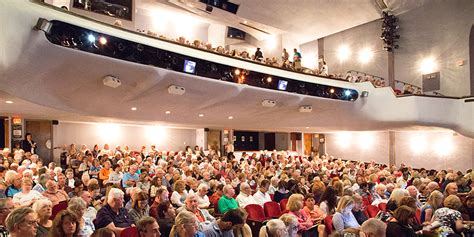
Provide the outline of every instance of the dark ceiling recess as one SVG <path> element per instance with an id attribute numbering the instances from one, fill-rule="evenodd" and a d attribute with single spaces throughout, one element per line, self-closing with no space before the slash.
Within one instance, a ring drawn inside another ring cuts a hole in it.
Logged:
<path id="1" fill-rule="evenodd" d="M 236 14 L 238 10 L 239 6 L 239 5 L 232 3 L 226 0 L 201 0 L 199 1 L 208 5 L 208 7 L 210 6 L 218 8 L 231 13 Z M 207 8 L 206 9 L 207 11 Z"/>
<path id="2" fill-rule="evenodd" d="M 228 27 L 227 32 L 227 36 L 228 38 L 232 38 L 236 39 L 245 40 L 246 34 L 246 32 L 240 30 L 232 27 Z"/>
<path id="3" fill-rule="evenodd" d="M 239 68 L 182 54 L 159 48 L 157 48 L 127 40 L 97 32 L 67 23 L 56 21 L 49 22 L 50 27 L 45 33 L 47 38 L 51 43 L 65 47 L 93 54 L 165 69 L 169 70 L 232 83 L 244 84 L 249 86 L 278 91 L 336 100 L 343 101 L 356 101 L 359 95 L 357 90 L 326 85 L 302 81 L 295 79 L 250 70 L 243 68 Z"/>

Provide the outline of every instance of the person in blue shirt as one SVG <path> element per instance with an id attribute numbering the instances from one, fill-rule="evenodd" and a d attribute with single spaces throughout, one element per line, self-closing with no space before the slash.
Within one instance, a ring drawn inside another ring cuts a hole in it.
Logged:
<path id="1" fill-rule="evenodd" d="M 136 185 L 139 180 L 139 175 L 137 172 L 138 169 L 136 165 L 132 165 L 129 167 L 129 171 L 123 175 L 122 181 L 122 185 L 124 188 L 128 188 L 133 187 Z"/>

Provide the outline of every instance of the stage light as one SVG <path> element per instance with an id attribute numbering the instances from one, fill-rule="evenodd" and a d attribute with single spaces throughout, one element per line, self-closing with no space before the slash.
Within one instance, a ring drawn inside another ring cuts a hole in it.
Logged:
<path id="1" fill-rule="evenodd" d="M 360 49 L 358 56 L 359 61 L 364 64 L 369 62 L 373 57 L 373 51 L 369 48 L 365 48 L 361 50 Z"/>
<path id="2" fill-rule="evenodd" d="M 6 101 L 4 102 L 8 104 L 13 104 L 13 101 L 8 100 Z"/>
<path id="3" fill-rule="evenodd" d="M 102 36 L 102 37 L 99 38 L 99 43 L 103 45 L 107 44 L 107 39 L 106 38 Z"/>
<path id="4" fill-rule="evenodd" d="M 348 59 L 349 59 L 350 55 L 351 55 L 351 51 L 349 47 L 347 45 L 343 45 L 341 46 L 340 46 L 338 50 L 337 55 L 340 61 L 344 61 Z"/>
<path id="5" fill-rule="evenodd" d="M 332 87 L 329 91 L 332 95 L 335 91 Z"/>
<path id="6" fill-rule="evenodd" d="M 346 96 L 350 96 L 351 95 L 351 91 L 349 90 L 345 90 L 344 93 Z"/>
<path id="7" fill-rule="evenodd" d="M 231 120 L 233 119 L 233 116 L 229 116 L 228 119 Z"/>
<path id="8" fill-rule="evenodd" d="M 240 76 L 241 71 L 239 69 L 235 69 L 234 72 L 234 74 L 238 76 L 239 74 Z"/>
<path id="9" fill-rule="evenodd" d="M 92 34 L 89 34 L 88 37 L 88 41 L 92 43 L 94 43 L 96 39 L 95 38 Z"/>
<path id="10" fill-rule="evenodd" d="M 267 84 L 268 83 L 271 83 L 272 81 L 272 77 L 270 76 L 269 75 L 266 79 Z"/>
<path id="11" fill-rule="evenodd" d="M 437 65 L 437 64 L 434 58 L 432 57 L 428 57 L 424 59 L 420 62 L 419 71 L 423 74 L 428 74 L 436 71 Z"/>
<path id="12" fill-rule="evenodd" d="M 198 116 L 200 117 L 204 117 L 204 114 L 199 114 Z"/>

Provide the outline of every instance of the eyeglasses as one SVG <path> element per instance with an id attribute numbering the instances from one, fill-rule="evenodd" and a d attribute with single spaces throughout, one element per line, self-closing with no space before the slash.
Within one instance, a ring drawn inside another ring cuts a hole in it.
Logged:
<path id="1" fill-rule="evenodd" d="M 290 230 L 293 231 L 297 232 L 299 229 L 297 225 L 294 225 L 290 227 Z"/>
<path id="2" fill-rule="evenodd" d="M 25 220 L 25 222 L 26 224 L 31 226 L 38 225 L 38 224 L 37 220 L 33 220 L 29 221 Z"/>

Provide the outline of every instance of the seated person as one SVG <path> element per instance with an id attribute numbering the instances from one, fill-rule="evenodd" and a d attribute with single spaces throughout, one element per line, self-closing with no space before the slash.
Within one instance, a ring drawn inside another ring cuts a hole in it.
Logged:
<path id="1" fill-rule="evenodd" d="M 432 222 L 436 221 L 440 223 L 441 227 L 444 231 L 443 232 L 450 234 L 458 233 L 462 232 L 464 227 L 461 213 L 459 211 L 462 205 L 462 203 L 459 197 L 455 195 L 450 195 L 446 197 L 443 203 L 444 207 L 437 209 L 434 213 L 432 218 Z"/>
<path id="2" fill-rule="evenodd" d="M 358 194 L 357 193 L 352 196 L 354 200 L 354 207 L 352 210 L 352 212 L 354 216 L 359 224 L 360 225 L 365 222 L 368 218 L 364 212 L 363 209 L 363 202 L 362 197 Z"/>
<path id="3" fill-rule="evenodd" d="M 299 194 L 292 194 L 289 198 L 286 208 L 289 210 L 289 214 L 296 216 L 298 220 L 299 226 L 299 230 L 305 230 L 309 229 L 314 226 L 312 219 L 307 215 L 305 211 L 303 211 L 303 199 L 304 199 L 303 195 Z"/>
<path id="4" fill-rule="evenodd" d="M 416 237 L 415 230 L 411 226 L 415 217 L 415 211 L 413 208 L 403 205 L 396 209 L 391 220 L 387 224 L 386 232 L 386 236 L 411 237 Z"/>
<path id="5" fill-rule="evenodd" d="M 375 186 L 375 192 L 372 197 L 373 199 L 371 200 L 373 200 L 371 205 L 378 206 L 379 203 L 387 203 L 388 201 L 389 200 L 385 198 L 386 187 L 385 185 L 380 183 Z"/>
<path id="6" fill-rule="evenodd" d="M 185 204 L 185 205 L 177 209 L 177 213 L 179 213 L 184 210 L 186 210 L 195 214 L 197 219 L 199 223 L 207 222 L 209 223 L 215 221 L 215 218 L 211 215 L 209 213 L 206 209 L 200 209 L 198 206 L 198 199 L 197 194 L 190 194 L 186 197 Z"/>
<path id="7" fill-rule="evenodd" d="M 53 207 L 63 201 L 68 201 L 69 199 L 69 197 L 65 191 L 61 189 L 58 189 L 58 186 L 56 182 L 52 180 L 48 180 L 46 183 L 47 190 L 42 193 L 43 196 L 49 199 L 52 203 Z"/>
<path id="8" fill-rule="evenodd" d="M 287 228 L 285 224 L 282 220 L 278 219 L 273 219 L 269 221 L 265 225 L 260 228 L 259 237 L 271 237 L 269 236 L 276 237 L 285 237 L 289 236 Z"/>
<path id="9" fill-rule="evenodd" d="M 244 182 L 245 183 L 241 183 L 240 188 L 240 192 L 238 196 L 237 195 L 236 200 L 238 203 L 239 207 L 246 208 L 244 207 L 250 204 L 257 204 L 257 203 L 252 195 L 251 196 L 252 190 L 249 184 Z"/>
<path id="10" fill-rule="evenodd" d="M 197 189 L 198 206 L 202 209 L 206 209 L 209 208 L 210 204 L 209 197 L 207 196 L 208 190 L 208 186 L 204 183 L 200 183 Z"/>
<path id="11" fill-rule="evenodd" d="M 27 207 L 22 208 L 14 209 L 8 216 L 5 221 L 6 227 L 9 233 L 9 237 L 35 237 L 37 230 L 37 218 L 35 213 L 32 208 Z"/>
<path id="12" fill-rule="evenodd" d="M 255 202 L 263 207 L 266 202 L 270 202 L 272 201 L 270 196 L 268 193 L 268 192 L 270 185 L 270 181 L 267 179 L 263 179 L 260 183 L 259 190 L 253 195 Z"/>
<path id="13" fill-rule="evenodd" d="M 314 196 L 311 194 L 307 194 L 304 201 L 304 206 L 303 211 L 305 211 L 308 216 L 312 219 L 314 223 L 320 222 L 321 220 L 325 218 L 326 215 L 325 214 L 319 207 L 319 206 L 315 204 Z"/>
<path id="14" fill-rule="evenodd" d="M 237 208 L 239 207 L 237 202 L 233 197 L 235 193 L 234 189 L 231 185 L 227 184 L 229 185 L 225 185 L 223 189 L 223 196 L 219 199 L 218 203 L 218 207 L 219 213 L 223 214 L 228 211 L 228 210 Z"/>
<path id="15" fill-rule="evenodd" d="M 160 232 L 160 228 L 157 222 L 153 217 L 147 216 L 142 218 L 137 222 L 137 230 L 139 234 L 139 237 L 159 237 L 161 233 Z"/>
<path id="16" fill-rule="evenodd" d="M 333 219 L 332 218 L 334 228 L 336 231 L 341 233 L 347 231 L 352 232 L 353 229 L 359 229 L 360 226 L 353 214 L 352 210 L 354 207 L 354 200 L 352 197 L 348 196 L 343 196 L 339 201 L 336 209 L 336 213 L 334 214 Z"/>
<path id="17" fill-rule="evenodd" d="M 127 210 L 123 207 L 124 197 L 124 193 L 119 189 L 115 188 L 111 188 L 108 195 L 107 200 L 107 204 L 98 211 L 95 222 L 95 229 L 106 228 L 110 229 L 116 233 L 116 235 L 120 236 L 120 232 L 126 228 L 133 226 L 133 222 L 129 215 Z"/>
<path id="18" fill-rule="evenodd" d="M 207 224 L 202 227 L 202 231 L 206 237 L 233 236 L 233 232 L 232 231 L 234 227 L 245 225 L 245 221 L 239 209 L 231 209 L 224 214 L 220 219 L 212 221 L 211 223 Z"/>
<path id="19" fill-rule="evenodd" d="M 380 220 L 379 220 L 375 218 L 371 218 L 363 223 L 361 226 L 361 235 L 359 236 L 363 237 L 363 235 L 366 237 L 385 237 L 386 235 L 386 224 Z"/>

